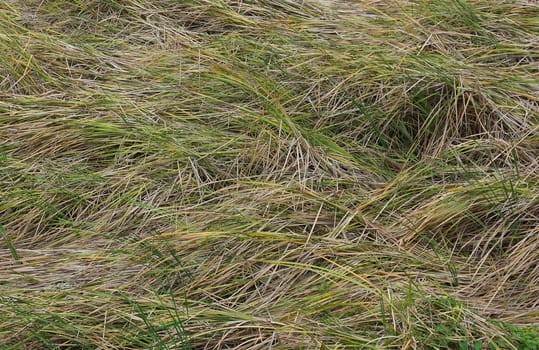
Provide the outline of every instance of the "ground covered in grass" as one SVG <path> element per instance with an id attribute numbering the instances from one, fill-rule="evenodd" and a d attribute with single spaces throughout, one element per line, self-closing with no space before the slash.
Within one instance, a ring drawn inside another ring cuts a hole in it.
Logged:
<path id="1" fill-rule="evenodd" d="M 439 0 L 429 1 L 155 0 L 0 0 L 0 349 L 539 349 L 539 296 L 539 6 L 533 1 Z"/>

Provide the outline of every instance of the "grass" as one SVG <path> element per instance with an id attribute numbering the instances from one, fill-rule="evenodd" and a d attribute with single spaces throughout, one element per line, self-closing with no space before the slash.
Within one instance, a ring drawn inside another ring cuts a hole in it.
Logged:
<path id="1" fill-rule="evenodd" d="M 0 0 L 0 348 L 14 349 L 537 349 L 539 341 L 539 230 L 539 133 L 539 7 L 532 2 L 471 0 L 433 1 L 276 1 Z"/>

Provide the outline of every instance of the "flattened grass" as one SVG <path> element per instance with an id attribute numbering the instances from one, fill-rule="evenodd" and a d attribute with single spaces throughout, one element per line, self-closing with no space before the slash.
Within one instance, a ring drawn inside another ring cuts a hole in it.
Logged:
<path id="1" fill-rule="evenodd" d="M 162 0 L 4 1 L 0 1 L 0 340 L 5 349 L 254 349 L 531 348 L 537 345 L 539 278 L 538 111 L 539 8 L 527 2 L 455 1 L 183 1 Z"/>

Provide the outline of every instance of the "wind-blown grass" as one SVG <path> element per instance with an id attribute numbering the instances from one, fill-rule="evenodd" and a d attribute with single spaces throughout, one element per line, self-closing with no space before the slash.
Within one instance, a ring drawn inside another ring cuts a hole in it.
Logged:
<path id="1" fill-rule="evenodd" d="M 393 349 L 538 349 L 539 343 L 538 119 L 539 115 L 539 8 L 530 2 L 457 1 L 277 1 L 0 0 L 0 343 L 4 349 Z"/>

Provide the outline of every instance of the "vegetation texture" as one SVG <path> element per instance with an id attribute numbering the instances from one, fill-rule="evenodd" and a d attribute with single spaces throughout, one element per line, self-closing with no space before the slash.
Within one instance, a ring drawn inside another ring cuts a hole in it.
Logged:
<path id="1" fill-rule="evenodd" d="M 0 0 L 0 348 L 10 349 L 539 349 L 539 292 L 539 7 L 535 1 L 439 0 L 392 1 L 194 0 Z"/>

